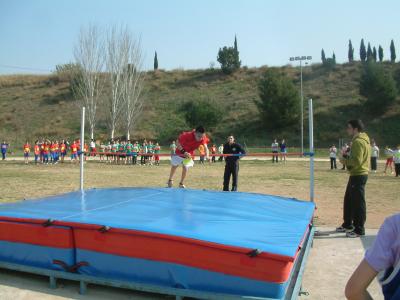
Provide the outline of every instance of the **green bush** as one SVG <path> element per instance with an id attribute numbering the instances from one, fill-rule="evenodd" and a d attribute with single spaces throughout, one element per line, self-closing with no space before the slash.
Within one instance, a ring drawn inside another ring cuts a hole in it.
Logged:
<path id="1" fill-rule="evenodd" d="M 230 74 L 234 72 L 236 70 L 240 68 L 240 63 L 239 58 L 237 52 L 234 47 L 228 47 L 224 47 L 219 49 L 217 60 L 221 65 L 221 67 L 222 71 L 226 74 Z"/>
<path id="2" fill-rule="evenodd" d="M 260 99 L 255 101 L 259 111 L 261 120 L 268 129 L 281 129 L 291 127 L 299 121 L 299 116 L 300 108 L 299 104 L 300 100 L 298 90 L 290 79 L 286 76 L 273 69 L 270 69 L 265 72 L 258 85 Z"/>
<path id="3" fill-rule="evenodd" d="M 207 131 L 213 131 L 222 119 L 223 114 L 223 110 L 221 106 L 218 102 L 207 99 L 200 99 L 198 100 L 194 100 L 184 103 L 181 108 L 181 112 L 185 114 L 184 115 L 187 124 L 194 128 L 200 125 L 203 125 Z"/>
<path id="4" fill-rule="evenodd" d="M 368 62 L 364 67 L 363 73 L 361 77 L 360 84 L 360 94 L 367 98 L 365 105 L 366 109 L 372 114 L 378 116 L 384 113 L 389 106 L 395 102 L 397 94 L 396 84 L 391 73 L 385 70 L 382 65 L 374 62 Z"/>

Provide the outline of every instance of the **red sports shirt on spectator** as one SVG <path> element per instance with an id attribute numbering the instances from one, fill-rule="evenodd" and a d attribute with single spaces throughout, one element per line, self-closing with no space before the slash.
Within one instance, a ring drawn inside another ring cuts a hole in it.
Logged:
<path id="1" fill-rule="evenodd" d="M 209 139 L 205 136 L 199 141 L 196 140 L 195 135 L 195 130 L 188 132 L 184 132 L 179 136 L 178 140 L 180 144 L 185 151 L 189 153 L 193 156 L 195 150 L 201 145 L 206 145 L 209 143 Z M 175 153 L 181 156 L 183 156 L 180 150 L 176 149 Z"/>

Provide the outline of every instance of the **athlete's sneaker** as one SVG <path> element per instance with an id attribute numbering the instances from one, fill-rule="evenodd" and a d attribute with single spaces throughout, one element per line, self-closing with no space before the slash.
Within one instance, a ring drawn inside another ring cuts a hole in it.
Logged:
<path id="1" fill-rule="evenodd" d="M 355 229 L 354 226 L 349 227 L 351 228 L 346 228 L 342 226 L 336 228 L 336 232 L 343 233 L 347 232 L 351 232 Z"/>
<path id="2" fill-rule="evenodd" d="M 186 187 L 182 182 L 180 183 L 179 184 L 179 188 L 186 188 Z"/>
<path id="3" fill-rule="evenodd" d="M 167 185 L 168 188 L 172 188 L 173 186 L 173 180 L 168 180 Z"/>
<path id="4" fill-rule="evenodd" d="M 354 231 L 351 231 L 346 233 L 346 237 L 351 238 L 356 238 L 366 235 L 364 234 L 360 234 Z"/>

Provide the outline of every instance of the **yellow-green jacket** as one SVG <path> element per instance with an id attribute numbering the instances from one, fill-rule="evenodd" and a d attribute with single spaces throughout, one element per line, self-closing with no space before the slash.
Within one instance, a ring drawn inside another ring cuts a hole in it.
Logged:
<path id="1" fill-rule="evenodd" d="M 351 177 L 352 176 L 368 175 L 371 153 L 371 149 L 370 140 L 367 134 L 363 132 L 361 132 L 353 138 L 352 143 L 350 154 L 346 161 L 346 165 Z"/>

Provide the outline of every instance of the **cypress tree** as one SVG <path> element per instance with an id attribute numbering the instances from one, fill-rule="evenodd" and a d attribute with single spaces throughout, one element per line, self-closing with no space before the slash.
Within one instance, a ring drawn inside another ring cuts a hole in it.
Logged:
<path id="1" fill-rule="evenodd" d="M 383 60 L 384 55 L 383 53 L 383 49 L 380 44 L 378 50 L 379 57 L 379 61 L 382 62 Z"/>
<path id="2" fill-rule="evenodd" d="M 372 57 L 373 55 L 372 50 L 370 44 L 371 43 L 368 43 L 367 52 L 367 61 L 371 61 L 373 57 Z"/>
<path id="3" fill-rule="evenodd" d="M 360 48 L 360 58 L 362 62 L 365 62 L 367 57 L 367 54 L 363 38 L 361 41 Z"/>
<path id="4" fill-rule="evenodd" d="M 351 40 L 349 40 L 348 51 L 348 59 L 349 63 L 353 62 L 354 60 L 354 48 L 353 48 Z"/>
<path id="5" fill-rule="evenodd" d="M 158 62 L 157 53 L 155 50 L 154 63 L 154 70 L 158 70 Z"/>
<path id="6" fill-rule="evenodd" d="M 326 58 L 325 53 L 323 48 L 321 51 L 321 59 L 323 64 L 327 63 L 326 62 Z"/>
<path id="7" fill-rule="evenodd" d="M 334 66 L 336 63 L 336 56 L 334 52 L 333 51 L 332 59 Z"/>
<path id="8" fill-rule="evenodd" d="M 375 46 L 374 45 L 372 53 L 373 59 L 376 63 L 377 60 L 377 51 Z"/>
<path id="9" fill-rule="evenodd" d="M 392 63 L 395 62 L 396 58 L 396 53 L 395 49 L 394 42 L 395 41 L 391 40 L 390 48 L 390 52 L 391 60 Z"/>
<path id="10" fill-rule="evenodd" d="M 235 34 L 234 47 L 234 51 L 235 53 L 234 62 L 235 60 L 234 64 L 236 69 L 239 69 L 241 65 L 241 62 L 239 58 L 239 53 L 237 43 L 237 38 Z"/>

